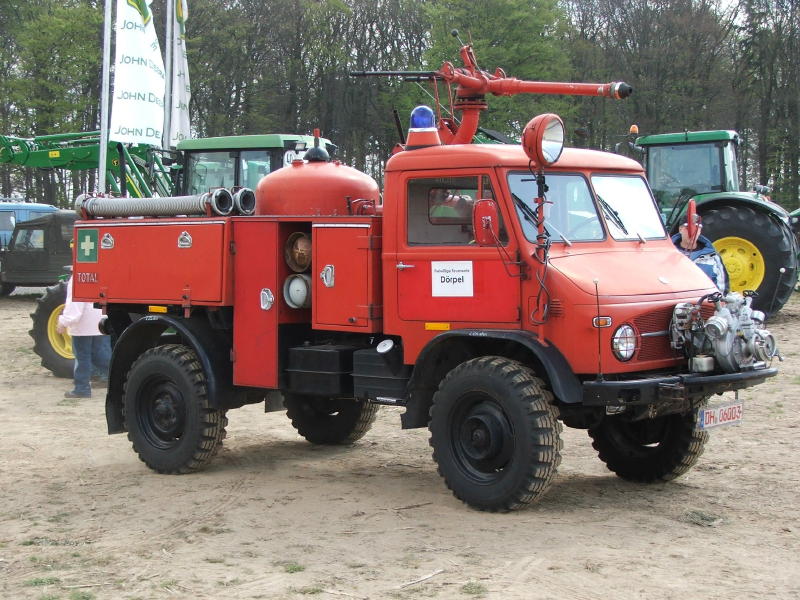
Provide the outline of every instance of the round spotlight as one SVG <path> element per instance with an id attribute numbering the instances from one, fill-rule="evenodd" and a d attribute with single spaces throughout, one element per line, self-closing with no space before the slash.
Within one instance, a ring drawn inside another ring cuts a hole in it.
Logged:
<path id="1" fill-rule="evenodd" d="M 612 340 L 612 349 L 615 356 L 621 361 L 627 361 L 631 359 L 636 349 L 636 335 L 634 329 L 628 324 L 618 327 L 614 333 Z"/>
<path id="2" fill-rule="evenodd" d="M 564 147 L 565 130 L 563 122 L 559 116 L 551 113 L 535 116 L 524 128 L 522 139 L 523 148 L 528 156 L 537 166 L 542 167 L 551 165 L 559 159 Z"/>

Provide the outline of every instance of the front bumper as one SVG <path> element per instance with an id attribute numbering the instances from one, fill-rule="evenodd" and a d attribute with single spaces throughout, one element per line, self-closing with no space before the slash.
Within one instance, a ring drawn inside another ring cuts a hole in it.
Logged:
<path id="1" fill-rule="evenodd" d="M 779 371 L 774 368 L 760 368 L 737 373 L 710 375 L 698 373 L 692 373 L 628 380 L 591 380 L 583 383 L 583 405 L 588 406 L 611 406 L 618 407 L 657 404 L 663 402 L 687 401 L 714 394 L 750 387 L 764 382 L 767 378 L 774 377 Z"/>

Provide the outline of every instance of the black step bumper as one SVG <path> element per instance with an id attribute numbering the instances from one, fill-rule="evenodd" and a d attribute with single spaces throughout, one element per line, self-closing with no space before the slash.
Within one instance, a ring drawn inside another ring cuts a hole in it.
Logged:
<path id="1" fill-rule="evenodd" d="M 667 401 L 682 400 L 750 387 L 764 382 L 767 378 L 774 377 L 779 371 L 775 368 L 761 368 L 729 374 L 709 374 L 694 373 L 626 380 L 591 380 L 583 383 L 583 404 L 587 406 L 615 406 L 652 404 Z"/>

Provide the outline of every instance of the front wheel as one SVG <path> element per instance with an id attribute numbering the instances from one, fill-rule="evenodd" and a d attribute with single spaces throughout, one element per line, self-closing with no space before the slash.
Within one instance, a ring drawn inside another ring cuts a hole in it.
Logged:
<path id="1" fill-rule="evenodd" d="M 623 415 L 605 416 L 599 425 L 587 430 L 593 441 L 592 445 L 608 468 L 622 478 L 630 481 L 646 483 L 672 480 L 690 470 L 702 454 L 708 437 L 707 432 L 696 429 L 698 410 L 693 410 L 686 414 L 675 414 L 635 421 L 626 420 Z"/>
<path id="2" fill-rule="evenodd" d="M 284 400 L 288 416 L 297 432 L 308 441 L 314 444 L 332 445 L 353 443 L 363 437 L 374 423 L 379 406 L 363 400 L 348 398 L 328 398 L 299 395 L 287 395 Z"/>
<path id="3" fill-rule="evenodd" d="M 551 484 L 561 460 L 561 427 L 552 404 L 553 398 L 542 380 L 536 377 L 531 370 L 519 362 L 495 356 L 472 359 L 453 369 L 443 380 L 434 396 L 429 427 L 433 457 L 446 484 L 456 497 L 476 509 L 492 511 L 506 511 L 520 508 L 542 496 Z"/>
<path id="4" fill-rule="evenodd" d="M 208 398 L 206 377 L 196 353 L 184 345 L 170 344 L 148 349 L 132 364 L 124 388 L 124 401 L 125 422 L 134 450 L 148 467 L 160 473 L 178 474 L 192 472 L 202 467 L 213 458 L 224 438 L 227 422 L 225 411 L 213 408 Z"/>

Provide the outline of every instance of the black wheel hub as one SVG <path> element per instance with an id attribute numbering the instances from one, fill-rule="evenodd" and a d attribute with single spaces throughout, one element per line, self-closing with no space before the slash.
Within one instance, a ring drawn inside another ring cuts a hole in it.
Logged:
<path id="1" fill-rule="evenodd" d="M 160 448 L 167 448 L 176 444 L 184 433 L 186 410 L 183 396 L 178 388 L 170 381 L 159 381 L 147 386 L 140 392 L 137 404 L 141 429 L 151 444 Z"/>
<path id="2" fill-rule="evenodd" d="M 483 478 L 504 468 L 510 460 L 513 449 L 513 432 L 507 417 L 500 407 L 491 400 L 484 400 L 473 404 L 464 410 L 461 418 L 456 418 L 453 425 L 455 429 L 453 439 L 455 453 L 464 469 L 474 477 Z"/>

